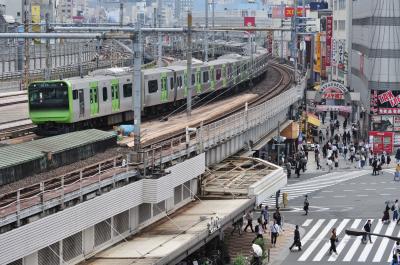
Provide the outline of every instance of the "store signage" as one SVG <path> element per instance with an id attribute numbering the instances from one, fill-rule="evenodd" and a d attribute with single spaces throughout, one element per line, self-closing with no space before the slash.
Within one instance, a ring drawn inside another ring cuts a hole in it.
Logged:
<path id="1" fill-rule="evenodd" d="M 325 66 L 329 67 L 330 65 L 331 67 L 332 51 L 332 44 L 333 26 L 333 18 L 332 16 L 328 16 L 326 19 L 326 59 Z"/>
<path id="2" fill-rule="evenodd" d="M 351 106 L 335 105 L 318 105 L 316 106 L 316 110 L 317 112 L 328 111 L 334 111 L 345 112 L 349 113 L 353 111 L 352 110 Z"/>
<path id="3" fill-rule="evenodd" d="M 339 93 L 324 93 L 322 96 L 322 98 L 327 99 L 343 99 L 344 97 L 343 93 L 341 92 L 337 92 Z"/>
<path id="4" fill-rule="evenodd" d="M 295 11 L 294 7 L 285 7 L 285 16 L 286 18 L 290 17 L 294 17 L 294 9 Z M 302 7 L 298 7 L 297 10 L 297 16 L 302 17 L 303 15 L 303 9 Z"/>
<path id="5" fill-rule="evenodd" d="M 389 115 L 396 115 L 400 114 L 400 90 L 372 90 L 371 93 L 371 102 L 370 104 L 372 113 L 374 114 Z"/>

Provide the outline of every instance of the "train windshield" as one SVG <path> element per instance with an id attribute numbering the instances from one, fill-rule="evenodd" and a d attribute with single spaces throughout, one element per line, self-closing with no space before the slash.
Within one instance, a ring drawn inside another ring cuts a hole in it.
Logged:
<path id="1" fill-rule="evenodd" d="M 68 85 L 64 82 L 55 82 L 49 83 L 43 82 L 45 83 L 35 83 L 30 85 L 28 89 L 29 93 L 29 99 L 30 109 L 68 109 L 69 106 L 68 101 Z"/>

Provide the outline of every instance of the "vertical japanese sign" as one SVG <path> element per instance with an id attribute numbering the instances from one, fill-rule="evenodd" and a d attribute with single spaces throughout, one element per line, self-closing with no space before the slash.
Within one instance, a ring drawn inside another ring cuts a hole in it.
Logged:
<path id="1" fill-rule="evenodd" d="M 38 5 L 32 5 L 31 8 L 31 13 L 32 23 L 38 25 L 33 25 L 32 27 L 32 31 L 35 32 L 40 32 L 40 24 L 41 20 L 40 15 L 40 6 Z"/>
<path id="2" fill-rule="evenodd" d="M 326 19 L 326 55 L 325 66 L 331 66 L 332 52 L 332 44 L 333 22 L 333 18 L 332 16 L 328 16 Z"/>
<path id="3" fill-rule="evenodd" d="M 315 39 L 315 57 L 314 72 L 316 72 L 320 73 L 321 71 L 321 44 L 320 37 L 321 39 L 320 33 L 317 33 Z"/>

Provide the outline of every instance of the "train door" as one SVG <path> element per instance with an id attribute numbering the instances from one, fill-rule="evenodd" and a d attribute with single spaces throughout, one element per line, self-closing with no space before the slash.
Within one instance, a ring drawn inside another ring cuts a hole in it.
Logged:
<path id="1" fill-rule="evenodd" d="M 201 94 L 202 93 L 202 89 L 201 74 L 201 70 L 199 66 L 196 70 L 196 90 L 197 94 Z"/>
<path id="2" fill-rule="evenodd" d="M 99 113 L 99 109 L 98 94 L 98 82 L 91 82 L 90 85 L 90 105 L 91 115 L 95 115 Z"/>
<path id="3" fill-rule="evenodd" d="M 167 74 L 165 73 L 161 73 L 161 102 L 167 102 L 168 100 L 168 89 L 167 78 Z"/>
<path id="4" fill-rule="evenodd" d="M 120 105 L 119 88 L 119 80 L 117 79 L 111 81 L 111 86 L 112 104 L 112 111 L 115 112 L 120 110 Z"/>
<path id="5" fill-rule="evenodd" d="M 84 91 L 83 89 L 79 89 L 78 91 L 79 107 L 79 117 L 84 117 L 85 115 L 84 97 Z"/>
<path id="6" fill-rule="evenodd" d="M 214 66 L 210 66 L 210 89 L 213 90 L 215 89 L 215 68 Z"/>
<path id="7" fill-rule="evenodd" d="M 184 86 L 183 84 L 184 88 L 184 97 L 188 96 L 187 95 L 188 89 L 188 79 L 187 70 L 184 70 L 184 78 L 183 82 L 184 80 Z"/>
<path id="8" fill-rule="evenodd" d="M 226 64 L 223 64 L 222 67 L 221 73 L 223 86 L 224 89 L 227 85 L 227 79 L 226 74 L 227 76 L 226 71 Z"/>

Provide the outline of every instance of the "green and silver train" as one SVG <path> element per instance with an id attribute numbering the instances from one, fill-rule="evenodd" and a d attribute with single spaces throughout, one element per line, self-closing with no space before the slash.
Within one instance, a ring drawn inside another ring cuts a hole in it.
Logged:
<path id="1" fill-rule="evenodd" d="M 38 126 L 37 134 L 42 135 L 53 135 L 88 128 L 109 126 L 133 120 L 133 84 L 131 68 L 111 68 L 96 71 L 87 76 L 58 80 L 34 82 L 28 87 L 29 101 L 29 112 L 32 122 Z M 251 67 L 250 57 L 233 54 L 221 56 L 216 60 L 205 63 L 201 62 L 193 63 L 191 85 L 193 97 L 236 86 L 258 77 L 266 72 L 268 56 L 265 49 L 258 48 L 253 57 L 253 67 Z M 186 64 L 184 61 L 165 67 L 142 70 L 142 116 L 150 112 L 157 113 L 169 107 L 184 103 L 187 95 L 188 85 Z"/>

